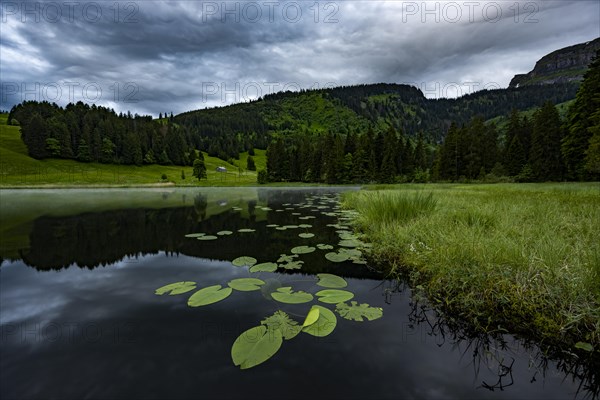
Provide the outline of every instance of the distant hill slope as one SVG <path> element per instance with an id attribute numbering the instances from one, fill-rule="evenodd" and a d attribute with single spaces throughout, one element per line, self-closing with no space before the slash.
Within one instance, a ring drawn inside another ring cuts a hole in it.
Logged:
<path id="1" fill-rule="evenodd" d="M 586 70 L 598 50 L 600 50 L 600 37 L 595 40 L 567 47 L 553 52 L 541 58 L 536 64 L 533 70 L 526 74 L 520 74 L 515 76 L 510 82 L 509 87 L 514 88 L 530 85 L 539 85 L 560 83 L 575 82 L 581 81 Z"/>
<path id="2" fill-rule="evenodd" d="M 372 127 L 376 130 L 384 130 L 391 126 L 413 137 L 420 131 L 435 140 L 442 140 L 452 120 L 462 125 L 478 114 L 488 120 L 508 115 L 513 108 L 523 111 L 538 107 L 547 100 L 559 104 L 574 99 L 580 80 L 595 52 L 600 46 L 600 38 L 596 40 L 555 51 L 538 61 L 534 70 L 528 74 L 517 75 L 507 89 L 484 90 L 454 99 L 427 99 L 418 88 L 406 85 L 386 83 L 347 86 L 325 89 L 274 93 L 256 101 L 209 109 L 186 112 L 175 117 L 176 122 L 191 131 L 208 138 L 247 137 L 256 147 L 265 148 L 270 136 L 304 134 L 312 135 L 327 132 L 346 134 L 351 131 L 360 132 Z"/>

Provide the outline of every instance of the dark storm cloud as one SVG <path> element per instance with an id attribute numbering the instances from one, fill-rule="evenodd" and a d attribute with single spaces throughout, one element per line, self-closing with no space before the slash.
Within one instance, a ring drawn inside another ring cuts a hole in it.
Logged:
<path id="1" fill-rule="evenodd" d="M 282 2 L 207 2 L 181 1 L 83 2 L 69 10 L 64 2 L 2 2 L 0 76 L 3 82 L 0 108 L 7 108 L 25 99 L 49 100 L 64 104 L 69 101 L 82 100 L 140 113 L 177 112 L 247 100 L 278 90 L 379 82 L 411 83 L 417 85 L 430 97 L 453 96 L 484 87 L 505 87 L 514 74 L 528 72 L 539 58 L 551 51 L 600 36 L 600 5 L 593 1 L 495 2 L 445 2 L 355 1 L 308 3 Z M 58 4 L 60 15 L 48 4 Z"/>

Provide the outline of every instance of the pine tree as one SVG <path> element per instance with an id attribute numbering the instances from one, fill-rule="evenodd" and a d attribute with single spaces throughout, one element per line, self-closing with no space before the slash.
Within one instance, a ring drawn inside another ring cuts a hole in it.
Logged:
<path id="1" fill-rule="evenodd" d="M 193 171 L 193 176 L 195 177 L 199 180 L 203 179 L 207 179 L 207 173 L 205 164 L 204 159 L 202 159 L 198 158 L 194 160 Z"/>
<path id="2" fill-rule="evenodd" d="M 247 170 L 252 171 L 256 171 L 256 166 L 253 157 L 250 155 L 248 155 L 247 160 L 247 167 L 246 165 Z"/>
<path id="3" fill-rule="evenodd" d="M 541 109 L 537 111 L 535 115 L 529 163 L 533 171 L 534 177 L 537 181 L 556 181 L 562 179 L 563 169 L 563 162 L 561 152 L 561 142 L 562 136 L 560 118 L 557 110 L 551 102 L 546 102 Z"/>
<path id="4" fill-rule="evenodd" d="M 577 93 L 575 103 L 570 107 L 568 115 L 568 129 L 566 134 L 562 141 L 562 154 L 564 158 L 569 178 L 581 180 L 588 178 L 586 163 L 586 153 L 590 145 L 590 140 L 593 135 L 593 126 L 599 127 L 600 121 L 594 121 L 593 115 L 600 110 L 600 52 L 599 50 L 584 76 L 584 79 Z"/>

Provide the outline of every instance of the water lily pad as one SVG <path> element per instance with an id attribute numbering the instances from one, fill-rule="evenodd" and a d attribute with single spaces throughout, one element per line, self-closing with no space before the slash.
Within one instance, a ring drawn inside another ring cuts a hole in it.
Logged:
<path id="1" fill-rule="evenodd" d="M 362 265 L 366 265 L 367 263 L 367 261 L 365 260 L 359 259 L 355 259 L 351 262 L 354 264 Z"/>
<path id="2" fill-rule="evenodd" d="M 240 211 L 243 209 L 239 207 L 234 207 L 236 206 L 232 207 L 232 210 L 236 211 Z"/>
<path id="3" fill-rule="evenodd" d="M 232 261 L 232 264 L 237 267 L 250 266 L 248 267 L 252 266 L 258 262 L 255 258 L 247 256 L 243 256 L 237 258 Z"/>
<path id="4" fill-rule="evenodd" d="M 279 226 L 274 229 L 279 230 L 283 230 L 281 231 L 288 229 L 284 226 Z"/>
<path id="5" fill-rule="evenodd" d="M 269 224 L 265 226 L 269 228 L 274 228 L 280 226 L 277 224 Z"/>
<path id="6" fill-rule="evenodd" d="M 297 229 L 298 227 L 298 225 L 285 225 L 284 228 L 289 229 Z"/>
<path id="7" fill-rule="evenodd" d="M 325 289 L 327 290 L 322 290 L 316 293 L 319 299 L 318 300 L 325 303 L 332 304 L 336 304 L 350 300 L 354 297 L 353 293 L 345 290 L 333 289 Z"/>
<path id="8" fill-rule="evenodd" d="M 285 262 L 292 262 L 297 258 L 300 256 L 296 254 L 291 255 L 281 254 L 278 260 L 277 261 L 278 263 Z"/>
<path id="9" fill-rule="evenodd" d="M 362 256 L 362 252 L 360 250 L 352 248 L 352 249 L 345 248 L 341 248 L 340 250 L 339 248 L 339 253 L 343 253 L 348 255 L 351 258 L 358 258 Z"/>
<path id="10" fill-rule="evenodd" d="M 186 234 L 185 237 L 188 238 L 196 238 L 206 235 L 205 233 L 192 233 L 190 234 Z"/>
<path id="11" fill-rule="evenodd" d="M 349 255 L 344 253 L 331 252 L 326 254 L 325 253 L 325 258 L 333 262 L 342 262 L 347 261 L 350 257 Z"/>
<path id="12" fill-rule="evenodd" d="M 233 232 L 232 231 L 225 230 L 217 232 L 217 235 L 220 236 L 227 236 L 233 234 Z"/>
<path id="13" fill-rule="evenodd" d="M 282 287 L 278 288 L 276 292 L 270 293 L 274 300 L 284 303 L 291 304 L 299 304 L 309 302 L 313 300 L 313 295 L 309 293 L 302 291 L 298 291 L 294 292 L 291 287 Z"/>
<path id="14" fill-rule="evenodd" d="M 242 291 L 249 291 L 260 290 L 260 287 L 266 283 L 262 280 L 254 278 L 238 278 L 228 282 L 228 286 L 235 290 Z"/>
<path id="15" fill-rule="evenodd" d="M 304 217 L 300 217 L 297 219 L 301 220 L 305 220 L 317 218 L 314 216 L 302 216 Z"/>
<path id="16" fill-rule="evenodd" d="M 334 248 L 334 246 L 327 244 L 316 244 L 317 248 L 321 250 L 329 250 Z"/>
<path id="17" fill-rule="evenodd" d="M 291 214 L 291 215 L 298 216 L 302 215 L 302 214 L 298 212 L 294 212 L 292 213 Z"/>
<path id="18" fill-rule="evenodd" d="M 340 231 L 345 233 L 339 233 L 339 236 L 341 240 L 358 240 L 358 237 L 355 235 L 347 231 Z M 338 232 L 340 232 L 339 230 Z"/>
<path id="19" fill-rule="evenodd" d="M 307 229 L 312 227 L 312 225 L 308 224 L 301 224 L 297 226 L 300 228 Z"/>
<path id="20" fill-rule="evenodd" d="M 337 324 L 337 319 L 334 313 L 330 310 L 324 307 L 317 305 L 312 305 L 311 312 L 314 308 L 319 310 L 319 316 L 318 320 L 309 326 L 303 327 L 302 331 L 308 334 L 319 337 L 323 337 L 329 335 L 335 328 Z"/>
<path id="21" fill-rule="evenodd" d="M 351 239 L 349 240 L 341 240 L 338 244 L 343 247 L 351 247 L 351 248 L 360 246 L 363 243 L 357 240 Z"/>
<path id="22" fill-rule="evenodd" d="M 315 247 L 307 246 L 299 246 L 291 249 L 291 252 L 295 254 L 306 254 L 314 252 L 316 249 Z"/>
<path id="23" fill-rule="evenodd" d="M 273 210 L 269 207 L 262 207 L 260 208 L 264 211 L 270 211 Z"/>
<path id="24" fill-rule="evenodd" d="M 218 239 L 218 237 L 213 235 L 207 235 L 199 237 L 196 239 L 203 241 L 209 241 Z"/>
<path id="25" fill-rule="evenodd" d="M 312 307 L 308 314 L 307 315 L 303 324 L 302 327 L 306 327 L 311 325 L 315 323 L 319 318 L 320 314 L 320 312 L 318 308 Z"/>
<path id="26" fill-rule="evenodd" d="M 284 339 L 287 340 L 293 339 L 301 331 L 302 327 L 298 325 L 298 322 L 290 318 L 288 314 L 280 310 L 278 310 L 271 316 L 264 319 L 260 324 L 267 326 L 268 330 L 275 329 L 280 330 Z"/>
<path id="27" fill-rule="evenodd" d="M 271 262 L 267 262 L 265 263 L 257 264 L 251 267 L 249 271 L 252 273 L 259 272 L 275 272 L 278 266 L 276 263 Z"/>
<path id="28" fill-rule="evenodd" d="M 342 288 L 347 286 L 347 282 L 342 278 L 336 275 L 326 273 L 316 274 L 319 280 L 317 283 L 318 286 L 329 288 Z"/>
<path id="29" fill-rule="evenodd" d="M 345 319 L 352 320 L 360 322 L 364 321 L 363 317 L 371 321 L 383 317 L 383 312 L 382 308 L 369 306 L 367 303 L 359 304 L 358 305 L 356 301 L 352 301 L 350 306 L 346 302 L 337 304 L 336 308 L 336 312 Z"/>
<path id="30" fill-rule="evenodd" d="M 234 343 L 231 350 L 231 355 L 234 365 L 238 366 L 242 369 L 249 369 L 266 361 L 274 355 L 280 348 L 283 341 L 281 330 L 268 330 L 266 326 L 262 325 L 251 328 L 241 334 Z"/>
<path id="31" fill-rule="evenodd" d="M 311 238 L 315 236 L 313 233 L 300 233 L 298 236 L 301 238 Z"/>
<path id="32" fill-rule="evenodd" d="M 222 300 L 228 297 L 232 293 L 232 289 L 228 287 L 223 289 L 221 285 L 214 285 L 202 289 L 193 294 L 188 300 L 188 306 L 193 307 L 197 307 L 212 304 Z"/>
<path id="33" fill-rule="evenodd" d="M 155 290 L 155 295 L 164 295 L 162 294 L 176 295 L 186 293 L 195 289 L 196 289 L 196 282 L 186 281 L 177 282 L 166 285 L 159 288 Z"/>
<path id="34" fill-rule="evenodd" d="M 283 268 L 287 270 L 301 269 L 302 264 L 305 263 L 302 261 L 289 261 L 291 262 L 284 263 L 279 265 L 280 268 Z"/>
<path id="35" fill-rule="evenodd" d="M 238 229 L 238 232 L 241 233 L 251 233 L 256 231 L 255 229 L 247 228 L 241 228 L 243 229 Z"/>

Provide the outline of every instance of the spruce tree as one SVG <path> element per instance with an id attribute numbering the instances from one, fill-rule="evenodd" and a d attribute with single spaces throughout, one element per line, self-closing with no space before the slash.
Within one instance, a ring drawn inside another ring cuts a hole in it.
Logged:
<path id="1" fill-rule="evenodd" d="M 563 162 L 561 152 L 561 143 L 562 135 L 560 119 L 558 112 L 554 105 L 550 102 L 546 102 L 535 114 L 530 156 L 529 163 L 533 171 L 534 177 L 537 181 L 556 181 L 562 179 L 563 169 Z"/>

